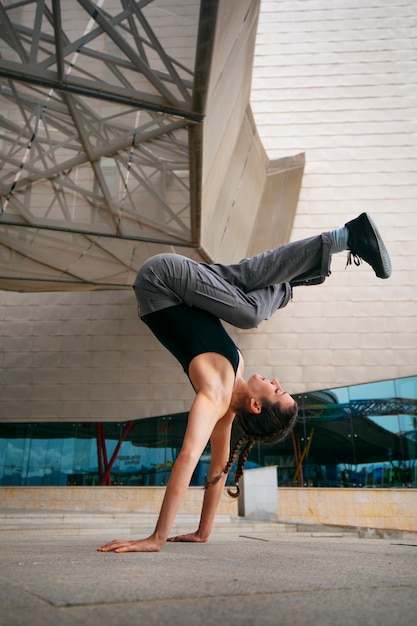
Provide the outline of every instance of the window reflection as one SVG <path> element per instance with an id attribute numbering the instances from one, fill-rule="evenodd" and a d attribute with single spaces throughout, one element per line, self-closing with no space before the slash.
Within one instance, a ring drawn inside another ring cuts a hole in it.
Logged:
<path id="1" fill-rule="evenodd" d="M 359 487 L 366 488 L 417 487 L 417 376 L 308 393 L 296 396 L 300 409 L 300 418 L 292 436 L 277 446 L 258 445 L 253 448 L 246 468 L 269 465 L 278 465 L 279 486 Z M 3 486 L 36 485 L 99 485 L 100 477 L 96 424 L 40 423 L 36 424 L 0 424 L 0 482 Z M 136 421 L 124 439 L 125 423 L 104 423 L 105 454 L 108 460 L 116 455 L 110 474 L 110 485 L 165 486 L 181 446 L 187 419 L 186 413 Z M 200 460 L 192 479 L 192 485 L 204 485 L 210 461 L 209 446 Z"/>
<path id="2" fill-rule="evenodd" d="M 302 439 L 309 431 L 313 437 L 303 465 L 302 485 L 353 487 L 415 487 L 417 483 L 416 469 L 417 377 L 404 379 L 384 381 L 305 395 L 299 398 L 301 422 L 297 427 L 296 435 L 301 441 L 301 449 L 307 448 Z M 301 434 L 301 423 L 305 429 Z"/>

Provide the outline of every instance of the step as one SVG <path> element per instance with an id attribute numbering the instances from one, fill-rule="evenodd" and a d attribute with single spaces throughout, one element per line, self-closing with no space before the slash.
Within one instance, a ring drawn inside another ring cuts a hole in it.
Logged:
<path id="1" fill-rule="evenodd" d="M 146 536 L 153 531 L 158 515 L 153 513 L 130 512 L 126 513 L 106 511 L 68 511 L 46 510 L 0 510 L 0 537 L 2 532 L 65 532 L 81 536 L 104 534 L 112 537 L 125 535 Z M 212 533 L 212 538 L 220 540 L 232 540 L 238 538 L 244 538 L 263 541 L 268 541 L 286 536 L 329 538 L 355 537 L 365 539 L 403 539 L 408 536 L 416 541 L 416 533 L 351 527 L 332 526 L 317 524 L 254 520 L 236 516 L 218 515 Z M 172 528 L 172 535 L 194 532 L 198 526 L 199 516 L 180 514 L 176 519 Z"/>
<path id="2" fill-rule="evenodd" d="M 74 532 L 80 535 L 100 532 L 134 534 L 143 534 L 153 530 L 157 518 L 157 514 L 135 513 L 105 512 L 44 511 L 6 511 L 0 512 L 0 532 L 5 531 L 35 531 L 40 530 L 67 531 Z M 238 517 L 217 516 L 212 532 L 213 536 L 241 535 L 274 535 L 285 532 L 296 532 L 298 526 L 294 524 L 242 519 Z M 199 517 L 195 515 L 178 515 L 172 529 L 172 534 L 192 532 L 197 528 Z"/>

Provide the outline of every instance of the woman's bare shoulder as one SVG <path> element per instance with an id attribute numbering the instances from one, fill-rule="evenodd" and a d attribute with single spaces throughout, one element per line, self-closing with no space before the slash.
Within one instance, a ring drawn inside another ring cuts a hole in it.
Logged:
<path id="1" fill-rule="evenodd" d="M 208 352 L 201 354 L 194 358 L 190 364 L 188 375 L 193 386 L 196 391 L 200 391 L 212 389 L 220 391 L 232 391 L 234 386 L 235 374 L 232 366 L 229 360 L 223 356 L 217 353 Z"/>

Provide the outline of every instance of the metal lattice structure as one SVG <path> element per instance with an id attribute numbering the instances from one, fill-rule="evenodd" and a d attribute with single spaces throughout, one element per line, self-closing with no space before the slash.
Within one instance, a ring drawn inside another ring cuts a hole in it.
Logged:
<path id="1" fill-rule="evenodd" d="M 306 419 L 313 419 L 318 418 L 321 422 L 344 420 L 352 418 L 363 418 L 375 416 L 404 415 L 417 415 L 417 401 L 413 399 L 399 398 L 395 398 L 360 400 L 353 400 L 348 403 L 324 404 L 308 404 L 303 407 L 303 414 Z"/>
<path id="2" fill-rule="evenodd" d="M 218 2 L 151 0 L 65 0 L 0 1 L 0 288 L 18 290 L 115 288 L 128 286 L 142 260 L 166 247 L 175 248 L 192 257 L 199 245 L 200 227 L 200 177 L 198 154 Z"/>

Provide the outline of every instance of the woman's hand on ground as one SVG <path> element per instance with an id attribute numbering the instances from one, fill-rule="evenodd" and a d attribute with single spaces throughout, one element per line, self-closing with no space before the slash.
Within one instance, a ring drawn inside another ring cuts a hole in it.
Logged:
<path id="1" fill-rule="evenodd" d="M 114 540 L 96 549 L 101 552 L 114 552 L 118 553 L 131 552 L 159 552 L 162 547 L 152 536 L 145 539 L 137 540 Z"/>
<path id="2" fill-rule="evenodd" d="M 172 542 L 189 542 L 202 543 L 207 542 L 207 538 L 202 538 L 202 537 L 198 535 L 198 531 L 193 533 L 178 535 L 173 537 L 169 537 L 167 541 Z"/>

